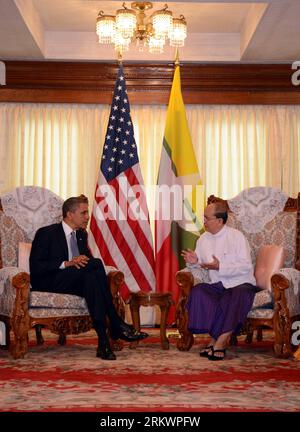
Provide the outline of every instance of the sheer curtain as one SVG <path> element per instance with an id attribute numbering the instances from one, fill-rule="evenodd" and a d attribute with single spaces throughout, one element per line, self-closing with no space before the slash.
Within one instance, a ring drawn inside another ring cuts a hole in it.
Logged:
<path id="1" fill-rule="evenodd" d="M 212 194 L 225 198 L 231 198 L 246 187 L 265 185 L 279 187 L 290 195 L 295 197 L 300 189 L 300 106 L 220 106 L 186 105 L 186 111 L 200 171 L 207 196 Z M 0 103 L 0 194 L 10 190 L 17 186 L 33 184 L 46 187 L 64 198 L 82 193 L 86 194 L 92 202 L 99 169 L 100 161 L 110 107 L 106 105 L 62 104 L 28 104 Z M 166 116 L 166 106 L 145 106 L 137 105 L 131 107 L 131 111 L 140 160 L 141 167 L 146 187 L 156 183 Z M 154 216 L 154 195 L 148 195 L 150 217 Z"/>

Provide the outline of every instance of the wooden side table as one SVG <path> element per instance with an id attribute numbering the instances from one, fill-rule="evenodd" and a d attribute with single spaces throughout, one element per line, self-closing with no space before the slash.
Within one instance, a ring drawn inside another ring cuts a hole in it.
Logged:
<path id="1" fill-rule="evenodd" d="M 169 343 L 168 339 L 166 335 L 166 327 L 168 314 L 170 306 L 173 304 L 172 297 L 171 293 L 159 293 L 153 292 L 149 293 L 140 292 L 136 293 L 132 293 L 129 303 L 133 321 L 133 325 L 136 330 L 140 331 L 140 317 L 139 312 L 140 306 L 151 306 L 158 305 L 161 311 L 160 332 L 161 345 L 162 349 L 167 350 L 169 349 Z M 130 348 L 136 348 L 138 342 L 134 342 L 130 344 Z"/>

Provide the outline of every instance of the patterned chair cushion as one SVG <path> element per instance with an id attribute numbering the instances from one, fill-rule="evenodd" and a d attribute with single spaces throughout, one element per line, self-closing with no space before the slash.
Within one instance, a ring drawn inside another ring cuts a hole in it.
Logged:
<path id="1" fill-rule="evenodd" d="M 86 302 L 84 298 L 75 295 L 67 294 L 61 294 L 45 292 L 37 291 L 31 291 L 30 296 L 30 307 L 50 308 L 65 309 L 86 309 Z"/>
<path id="2" fill-rule="evenodd" d="M 252 310 L 255 309 L 268 309 L 273 308 L 274 304 L 274 300 L 272 292 L 268 290 L 263 290 L 255 294 L 254 301 L 252 306 Z"/>
<path id="3" fill-rule="evenodd" d="M 272 319 L 274 314 L 274 309 L 268 309 L 258 308 L 256 309 L 250 309 L 252 310 L 248 313 L 247 318 L 259 318 L 268 319 Z"/>
<path id="4" fill-rule="evenodd" d="M 45 318 L 49 317 L 50 318 L 55 317 L 74 316 L 89 315 L 87 308 L 83 309 L 73 309 L 51 308 L 30 308 L 29 311 L 30 316 L 34 318 Z"/>

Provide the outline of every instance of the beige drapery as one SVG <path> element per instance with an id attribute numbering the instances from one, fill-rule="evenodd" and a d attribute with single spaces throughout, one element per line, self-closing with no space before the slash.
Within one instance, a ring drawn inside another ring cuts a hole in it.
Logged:
<path id="1" fill-rule="evenodd" d="M 295 197 L 300 189 L 300 106 L 244 106 L 186 105 L 186 111 L 200 172 L 207 196 L 213 194 L 229 199 L 247 187 L 263 185 L 278 187 Z M 106 105 L 62 104 L 28 104 L 0 103 L 0 194 L 10 190 L 17 186 L 33 184 L 46 187 L 64 198 L 84 192 L 92 201 L 98 174 L 110 107 Z M 139 154 L 142 172 L 146 186 L 156 184 L 160 156 L 166 116 L 166 106 L 145 106 L 138 105 L 130 107 Z M 154 213 L 154 196 L 149 196 L 148 201 L 151 218 Z"/>

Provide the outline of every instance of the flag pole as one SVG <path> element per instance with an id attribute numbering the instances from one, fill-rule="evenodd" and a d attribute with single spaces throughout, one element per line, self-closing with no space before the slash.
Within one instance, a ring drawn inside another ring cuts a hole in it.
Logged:
<path id="1" fill-rule="evenodd" d="M 174 62 L 175 66 L 179 66 L 180 64 L 179 55 L 179 51 L 178 47 L 176 47 L 175 56 L 175 60 Z"/>

